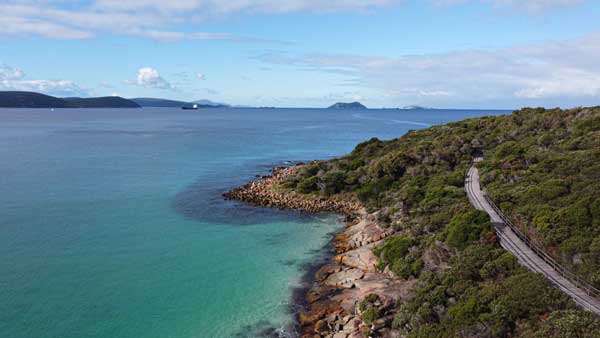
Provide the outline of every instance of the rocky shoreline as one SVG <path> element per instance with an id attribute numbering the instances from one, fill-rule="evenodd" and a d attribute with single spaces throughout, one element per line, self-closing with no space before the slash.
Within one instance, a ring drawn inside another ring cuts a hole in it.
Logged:
<path id="1" fill-rule="evenodd" d="M 232 190 L 222 195 L 227 199 L 247 202 L 259 206 L 308 211 L 309 212 L 332 212 L 341 214 L 351 218 L 356 218 L 359 214 L 362 208 L 359 203 L 345 200 L 328 198 L 312 195 L 303 195 L 293 192 L 285 191 L 279 188 L 279 183 L 296 174 L 303 164 L 301 164 L 289 167 L 279 167 L 272 169 L 272 174 L 264 176 L 241 187 Z"/>
<path id="2" fill-rule="evenodd" d="M 282 189 L 280 183 L 295 175 L 303 164 L 299 164 L 291 167 L 274 168 L 271 175 L 263 176 L 239 188 L 234 189 L 223 195 L 227 199 L 237 200 L 260 206 L 300 210 L 311 212 L 333 212 L 346 216 L 346 227 L 336 235 L 333 241 L 335 255 L 313 273 L 311 285 L 307 289 L 305 297 L 305 308 L 298 313 L 297 319 L 302 338 L 356 338 L 377 337 L 396 337 L 396 333 L 388 329 L 393 318 L 392 314 L 387 313 L 397 302 L 412 297 L 416 280 L 401 280 L 388 271 L 377 271 L 377 258 L 371 251 L 383 242 L 385 238 L 393 234 L 393 230 L 379 226 L 376 213 L 368 214 L 361 204 L 350 197 L 329 198 L 315 195 L 304 195 Z M 360 302 L 368 295 L 377 295 L 371 296 L 381 312 L 380 319 L 367 323 L 362 319 Z"/>

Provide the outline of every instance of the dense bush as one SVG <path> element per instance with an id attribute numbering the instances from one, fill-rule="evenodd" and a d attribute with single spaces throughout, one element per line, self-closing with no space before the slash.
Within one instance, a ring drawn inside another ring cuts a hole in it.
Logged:
<path id="1" fill-rule="evenodd" d="M 407 237 L 400 236 L 387 239 L 383 245 L 375 249 L 374 252 L 378 257 L 384 261 L 389 262 L 393 262 L 404 257 L 408 252 L 410 248 L 414 243 L 414 239 Z"/>
<path id="2" fill-rule="evenodd" d="M 412 276 L 418 276 L 423 267 L 423 261 L 420 259 L 418 249 L 410 253 L 410 248 L 414 246 L 415 240 L 409 237 L 397 236 L 399 237 L 392 237 L 386 240 L 383 245 L 374 249 L 374 253 L 379 257 L 379 268 L 382 269 L 389 264 L 391 272 L 398 276 L 407 279 Z"/>
<path id="3" fill-rule="evenodd" d="M 474 156 L 485 155 L 480 166 L 483 186 L 514 223 L 563 263 L 600 287 L 600 108 L 581 108 L 569 110 L 535 108 L 517 111 L 510 115 L 471 119 L 411 132 L 395 140 L 383 141 L 374 138 L 360 144 L 347 156 L 338 159 L 311 163 L 284 186 L 302 193 L 340 194 L 353 195 L 371 211 L 381 210 L 380 220 L 399 232 L 374 250 L 382 270 L 386 267 L 399 277 L 419 279 L 415 297 L 398 305 L 392 327 L 407 337 L 598 337 L 600 321 L 586 313 L 575 310 L 572 302 L 540 276 L 527 271 L 519 265 L 515 257 L 503 250 L 497 243 L 488 217 L 470 206 L 463 190 L 463 177 Z M 452 252 L 448 270 L 424 264 L 425 254 L 442 242 L 448 243 Z M 373 322 L 381 314 L 372 301 L 361 305 L 364 322 Z"/>
<path id="4" fill-rule="evenodd" d="M 361 315 L 362 319 L 365 323 L 370 324 L 376 321 L 381 315 L 381 304 L 379 296 L 375 294 L 368 294 L 359 304 L 359 310 L 361 311 Z"/>
<path id="5" fill-rule="evenodd" d="M 491 224 L 488 216 L 484 211 L 473 210 L 472 211 L 464 212 L 453 217 L 447 228 L 447 243 L 457 248 L 462 249 L 472 242 L 480 239 L 481 235 L 486 231 L 491 231 Z"/>
<path id="6" fill-rule="evenodd" d="M 296 188 L 298 192 L 306 194 L 310 193 L 317 190 L 318 188 L 318 180 L 317 178 L 313 176 L 314 177 L 309 177 L 304 179 L 298 183 Z"/>
<path id="7" fill-rule="evenodd" d="M 540 327 L 524 333 L 521 337 L 540 338 L 600 338 L 600 323 L 594 314 L 570 310 L 572 311 L 559 311 L 555 312 L 545 319 Z"/>
<path id="8" fill-rule="evenodd" d="M 483 179 L 490 194 L 523 231 L 530 234 L 540 245 L 546 247 L 557 260 L 599 287 L 600 252 L 591 247 L 594 238 L 600 235 L 600 215 L 599 211 L 600 199 L 600 108 L 581 108 L 567 111 L 559 110 L 525 109 L 503 119 L 493 126 L 504 141 L 494 148 L 494 143 L 489 145 L 486 160 L 483 164 Z"/>

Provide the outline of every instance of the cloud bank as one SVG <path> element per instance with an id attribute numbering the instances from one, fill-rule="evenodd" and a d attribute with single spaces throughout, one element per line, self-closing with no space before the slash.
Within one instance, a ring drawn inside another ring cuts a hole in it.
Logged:
<path id="1" fill-rule="evenodd" d="M 184 32 L 168 28 L 176 25 L 195 23 L 203 19 L 218 16 L 260 13 L 319 12 L 352 11 L 364 11 L 394 4 L 401 0 L 291 0 L 287 1 L 271 0 L 172 0 L 168 1 L 156 0 L 100 0 L 84 2 L 71 0 L 47 0 L 41 1 L 5 0 L 0 5 L 0 28 L 0 36 L 38 36 L 54 39 L 86 39 L 105 33 L 142 37 L 162 41 L 195 40 L 219 40 L 240 42 L 287 43 L 262 38 L 237 35 L 224 32 Z"/>
<path id="2" fill-rule="evenodd" d="M 411 103 L 426 103 L 443 106 L 454 106 L 466 103 L 473 104 L 491 102 L 515 102 L 515 106 L 520 104 L 541 103 L 555 99 L 600 99 L 600 47 L 600 32 L 577 39 L 520 46 L 491 51 L 479 50 L 465 50 L 439 54 L 411 55 L 392 57 L 360 55 L 293 55 L 277 52 L 272 52 L 259 55 L 255 58 L 267 64 L 286 65 L 301 69 L 338 74 L 343 80 L 340 85 L 350 88 L 377 93 L 388 102 Z"/>
<path id="3" fill-rule="evenodd" d="M 221 40 L 239 42 L 285 43 L 257 37 L 242 36 L 223 32 L 197 32 L 181 31 L 172 27 L 188 24 L 193 26 L 204 19 L 223 16 L 263 14 L 280 14 L 300 12 L 317 13 L 342 12 L 367 12 L 402 5 L 405 0 L 217 0 L 96 0 L 92 1 L 58 0 L 4 0 L 0 5 L 0 36 L 38 36 L 54 39 L 87 39 L 104 33 L 140 37 L 163 41 L 196 40 Z M 585 0 L 420 0 L 424 2 L 448 6 L 476 2 L 484 3 L 499 8 L 511 8 L 523 11 L 540 12 L 552 8 L 579 5 Z"/>

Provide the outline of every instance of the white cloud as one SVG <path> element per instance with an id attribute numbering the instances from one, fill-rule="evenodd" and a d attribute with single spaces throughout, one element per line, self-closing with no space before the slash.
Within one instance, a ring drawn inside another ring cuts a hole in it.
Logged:
<path id="1" fill-rule="evenodd" d="M 197 73 L 196 76 L 197 79 L 202 80 L 206 80 L 206 78 L 205 74 L 199 73 Z"/>
<path id="2" fill-rule="evenodd" d="M 84 39 L 92 37 L 93 33 L 89 31 L 71 28 L 60 24 L 42 20 L 23 17 L 8 17 L 2 16 L 0 19 L 0 36 L 25 36 L 34 35 L 54 39 Z"/>
<path id="3" fill-rule="evenodd" d="M 45 94 L 61 96 L 87 96 L 88 92 L 80 87 L 75 82 L 68 80 L 42 80 L 32 79 L 34 80 L 25 79 L 26 75 L 21 69 L 2 64 L 0 64 L 0 90 L 6 90 L 27 91 L 40 92 Z"/>
<path id="4" fill-rule="evenodd" d="M 191 29 L 186 29 L 187 33 L 173 28 L 188 23 L 193 28 L 201 21 L 210 18 L 237 15 L 250 15 L 258 13 L 279 14 L 298 12 L 320 13 L 337 12 L 368 12 L 403 4 L 407 0 L 218 0 L 93 0 L 82 2 L 67 0 L 54 1 L 50 0 L 33 1 L 17 0 L 3 0 L 0 4 L 0 36 L 38 36 L 55 39 L 88 39 L 101 34 L 113 34 L 133 36 L 168 42 L 183 40 L 221 40 L 237 42 L 276 43 L 290 43 L 288 42 L 232 34 L 224 32 L 195 32 Z M 539 12 L 552 8 L 572 6 L 582 3 L 586 0 L 420 0 L 440 5 L 452 6 L 472 2 L 484 3 L 497 8 L 510 8 L 522 12 Z"/>
<path id="5" fill-rule="evenodd" d="M 0 3 L 0 28 L 0 36 L 27 36 L 32 35 L 55 39 L 87 39 L 103 33 L 134 36 L 169 42 L 183 40 L 219 40 L 240 42 L 284 43 L 288 42 L 232 34 L 224 32 L 183 32 L 168 28 L 176 25 L 195 23 L 200 20 L 215 16 L 257 13 L 283 13 L 305 11 L 319 12 L 344 11 L 363 11 L 396 3 L 402 0 L 290 0 L 286 1 L 272 0 L 164 0 L 99 0 L 87 2 L 66 1 L 39 1 L 5 0 Z"/>
<path id="6" fill-rule="evenodd" d="M 528 100 L 542 103 L 546 100 L 579 99 L 600 99 L 600 47 L 600 33 L 573 40 L 518 46 L 497 50 L 461 50 L 442 54 L 408 55 L 396 57 L 349 55 L 304 55 L 296 56 L 283 53 L 267 53 L 256 57 L 264 63 L 286 65 L 307 70 L 334 73 L 344 80 L 343 85 L 349 88 L 367 90 L 379 93 L 382 98 L 401 103 L 423 102 L 432 105 L 458 105 L 462 103 L 511 102 L 527 104 Z"/>
<path id="7" fill-rule="evenodd" d="M 171 90 L 175 89 L 169 82 L 162 78 L 157 70 L 150 67 L 145 67 L 138 69 L 136 79 L 125 81 L 129 84 L 133 84 L 147 88 Z"/>

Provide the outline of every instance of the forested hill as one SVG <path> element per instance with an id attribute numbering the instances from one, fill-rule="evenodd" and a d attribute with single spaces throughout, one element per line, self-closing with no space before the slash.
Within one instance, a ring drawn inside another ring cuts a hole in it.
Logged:
<path id="1" fill-rule="evenodd" d="M 556 259 L 596 286 L 600 288 L 600 107 L 565 110 L 522 109 L 510 115 L 472 119 L 412 132 L 392 141 L 370 140 L 360 144 L 346 157 L 325 161 L 316 161 L 303 167 L 297 175 L 283 183 L 281 187 L 305 194 L 330 195 L 354 195 L 372 212 L 378 212 L 379 223 L 394 229 L 396 233 L 373 251 L 379 258 L 379 268 L 394 274 L 399 279 L 419 279 L 412 300 L 403 302 L 390 309 L 370 306 L 363 316 L 364 322 L 374 322 L 377 318 L 393 316 L 393 321 L 384 325 L 405 337 L 600 337 L 600 321 L 594 315 L 577 309 L 572 301 L 541 276 L 530 272 L 520 266 L 515 257 L 500 247 L 487 215 L 471 208 L 464 191 L 464 175 L 474 156 L 483 153 L 484 161 L 478 165 L 482 171 L 482 185 L 505 212 L 535 241 L 546 248 Z"/>
<path id="2" fill-rule="evenodd" d="M 156 98 L 133 98 L 129 99 L 143 107 L 175 107 L 179 108 L 190 104 L 190 103 L 182 101 L 173 100 Z"/>
<path id="3" fill-rule="evenodd" d="M 0 91 L 0 107 L 9 108 L 140 108 L 138 104 L 130 100 L 114 96 L 105 97 L 85 98 L 74 97 L 68 98 L 59 98 L 38 93 L 21 91 Z"/>
<path id="4" fill-rule="evenodd" d="M 68 102 L 71 107 L 78 108 L 140 108 L 140 105 L 135 102 L 121 97 L 113 96 L 109 96 L 107 97 L 79 98 L 79 97 L 64 98 L 64 100 Z"/>
<path id="5" fill-rule="evenodd" d="M 31 92 L 11 91 L 0 91 L 0 107 L 11 108 L 69 108 L 69 103 L 62 99 L 38 93 Z"/>

